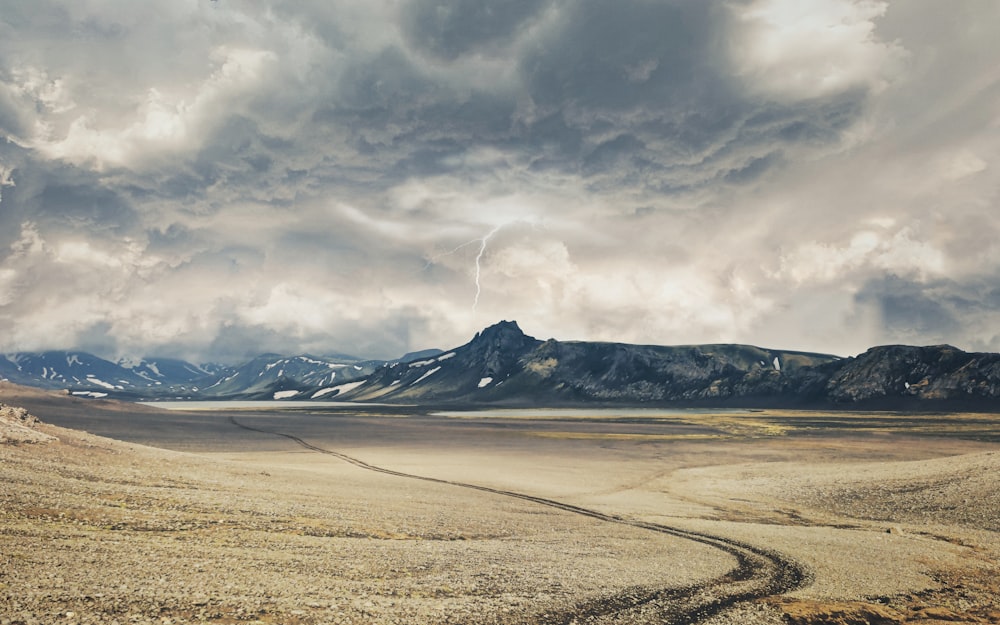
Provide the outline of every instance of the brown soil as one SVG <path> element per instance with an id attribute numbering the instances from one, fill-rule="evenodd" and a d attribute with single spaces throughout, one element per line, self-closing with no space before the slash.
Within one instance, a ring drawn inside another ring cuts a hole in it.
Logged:
<path id="1" fill-rule="evenodd" d="M 591 623 L 663 623 L 703 593 L 721 592 L 720 583 L 738 583 L 733 554 L 685 537 L 709 535 L 777 554 L 810 572 L 810 585 L 788 594 L 736 604 L 702 620 L 707 625 L 815 625 L 1000 623 L 1000 540 L 988 521 L 997 518 L 995 480 L 1000 463 L 997 445 L 944 437 L 904 438 L 837 431 L 795 436 L 794 415 L 782 414 L 780 432 L 758 426 L 770 417 L 756 413 L 744 428 L 733 415 L 719 416 L 722 438 L 684 437 L 684 426 L 590 422 L 541 423 L 350 415 L 240 415 L 265 429 L 283 429 L 318 449 L 343 451 L 372 465 L 392 467 L 381 474 L 308 449 L 287 438 L 240 430 L 219 415 L 180 415 L 21 391 L 36 415 L 121 432 L 122 438 L 172 446 L 171 451 L 31 422 L 32 431 L 59 439 L 43 444 L 0 444 L 0 625 L 242 623 L 569 623 L 574 614 Z M 529 495 L 526 499 L 403 477 L 403 472 Z M 712 418 L 700 415 L 698 427 L 712 427 Z M 654 527 L 677 528 L 674 535 L 649 530 Z"/>

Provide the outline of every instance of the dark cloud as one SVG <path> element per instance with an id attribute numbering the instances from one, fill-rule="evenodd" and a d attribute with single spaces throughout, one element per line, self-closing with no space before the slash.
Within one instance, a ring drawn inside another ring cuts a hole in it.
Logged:
<path id="1" fill-rule="evenodd" d="M 821 149 L 836 144 L 862 113 L 867 94 L 864 89 L 852 89 L 792 104 L 765 99 L 741 87 L 725 55 L 727 30 L 721 6 L 705 2 L 634 3 L 625 11 L 619 2 L 597 2 L 562 7 L 558 27 L 527 51 L 519 66 L 535 112 L 523 125 L 518 140 L 539 150 L 534 166 L 581 172 L 584 176 L 611 175 L 620 178 L 609 184 L 643 184 L 658 190 L 684 189 L 721 182 L 744 183 L 758 178 L 783 149 Z"/>
<path id="2" fill-rule="evenodd" d="M 91 232 L 103 230 L 120 231 L 130 230 L 138 221 L 134 211 L 127 201 L 114 192 L 96 185 L 66 184 L 59 181 L 45 186 L 37 196 L 28 198 L 14 197 L 13 201 L 24 201 L 41 221 L 55 224 L 71 230 L 84 230 Z"/>
<path id="3" fill-rule="evenodd" d="M 1000 349 L 1000 334 L 995 327 L 997 312 L 1000 308 L 1000 278 L 981 274 L 969 276 L 962 280 L 944 279 L 921 281 L 893 275 L 870 279 L 856 297 L 861 307 L 873 307 L 879 315 L 885 337 L 893 342 L 923 344 L 952 342 L 964 335 L 965 348 L 995 351 Z"/>
<path id="4" fill-rule="evenodd" d="M 931 343 L 942 342 L 960 326 L 953 308 L 957 302 L 954 291 L 956 285 L 944 284 L 924 284 L 894 276 L 888 276 L 870 281 L 857 295 L 857 301 L 863 306 L 872 306 L 878 311 L 887 336 L 904 343 L 922 342 Z"/>
<path id="5" fill-rule="evenodd" d="M 626 11 L 619 2 L 601 1 L 561 7 L 559 24 L 519 62 L 533 101 L 544 109 L 556 108 L 582 112 L 626 112 L 644 108 L 676 110 L 685 103 L 711 104 L 711 95 L 725 95 L 728 86 L 720 79 L 718 45 L 723 33 L 710 17 L 717 9 L 709 2 L 651 3 L 641 2 L 631 3 Z"/>
<path id="6" fill-rule="evenodd" d="M 463 55 L 483 51 L 495 51 L 513 39 L 521 28 L 538 15 L 549 2 L 545 0 L 512 0 L 501 3 L 489 2 L 485 0 L 458 0 L 445 2 L 440 0 L 419 0 L 403 5 L 401 27 L 412 47 L 447 60 L 453 60 Z"/>
<path id="7" fill-rule="evenodd" d="M 115 354 L 119 353 L 118 342 L 113 330 L 112 325 L 106 321 L 96 321 L 87 327 L 81 329 L 77 334 L 77 338 L 74 347 L 79 350 L 95 354 Z"/>
<path id="8" fill-rule="evenodd" d="M 294 350 L 290 350 L 291 343 L 288 334 L 263 325 L 251 325 L 234 320 L 221 326 L 214 337 L 208 351 L 218 363 L 241 363 L 263 353 L 274 353 L 290 355 L 303 352 L 318 355 L 341 353 L 355 356 L 386 359 L 396 358 L 407 352 L 417 336 L 422 334 L 427 325 L 417 310 L 406 310 L 378 320 L 344 320 L 323 333 L 294 337 Z M 169 355 L 191 353 L 190 346 L 165 344 L 157 347 L 157 353 Z M 329 340 L 329 332 L 339 336 L 339 342 L 332 346 Z M 205 353 L 199 347 L 194 353 Z"/>
<path id="9" fill-rule="evenodd" d="M 538 335 L 648 342 L 761 341 L 841 353 L 877 342 L 910 340 L 996 346 L 998 247 L 995 118 L 1000 95 L 995 76 L 997 5 L 984 0 L 943 13 L 936 2 L 830 0 L 802 15 L 782 2 L 666 1 L 358 2 L 331 0 L 165 3 L 151 7 L 128 2 L 76 3 L 53 1 L 8 3 L 0 17 L 0 320 L 7 330 L 0 350 L 91 345 L 95 349 L 236 357 L 258 351 L 337 351 L 385 355 L 460 342 L 496 318 L 515 318 Z"/>
<path id="10" fill-rule="evenodd" d="M 11 254 L 12 244 L 21 238 L 24 225 L 29 224 L 40 233 L 81 238 L 90 238 L 99 243 L 118 240 L 141 231 L 141 217 L 130 199 L 128 192 L 106 182 L 103 176 L 73 165 L 41 159 L 31 152 L 13 144 L 0 142 L 0 167 L 5 167 L 11 184 L 0 188 L 0 259 Z M 5 171 L 0 168 L 0 179 Z"/>

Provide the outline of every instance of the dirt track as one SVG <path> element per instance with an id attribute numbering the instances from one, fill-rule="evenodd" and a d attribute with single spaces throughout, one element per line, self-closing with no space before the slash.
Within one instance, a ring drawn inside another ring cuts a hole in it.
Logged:
<path id="1" fill-rule="evenodd" d="M 639 623 L 697 623 L 741 602 L 764 599 L 798 589 L 808 584 L 809 574 L 802 566 L 779 553 L 717 536 L 612 515 L 554 500 L 511 491 L 405 473 L 372 465 L 342 453 L 318 447 L 290 434 L 249 427 L 230 416 L 229 422 L 243 429 L 287 438 L 311 451 L 333 456 L 364 469 L 397 477 L 427 481 L 523 500 L 605 522 L 630 526 L 677 537 L 714 547 L 734 557 L 737 563 L 736 567 L 723 576 L 694 585 L 656 589 L 631 590 L 585 602 L 566 611 L 545 613 L 538 622 L 556 624 L 585 623 L 608 617 L 616 622 Z"/>

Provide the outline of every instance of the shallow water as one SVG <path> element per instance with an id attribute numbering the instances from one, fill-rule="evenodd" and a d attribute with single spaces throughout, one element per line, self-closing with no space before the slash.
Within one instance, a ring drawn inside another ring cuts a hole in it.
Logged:
<path id="1" fill-rule="evenodd" d="M 261 400 L 245 400 L 241 401 L 160 401 L 136 402 L 141 404 L 167 410 L 188 411 L 216 411 L 247 410 L 262 410 L 275 411 L 307 408 L 311 409 L 322 408 L 339 408 L 377 406 L 382 404 L 328 401 Z"/>

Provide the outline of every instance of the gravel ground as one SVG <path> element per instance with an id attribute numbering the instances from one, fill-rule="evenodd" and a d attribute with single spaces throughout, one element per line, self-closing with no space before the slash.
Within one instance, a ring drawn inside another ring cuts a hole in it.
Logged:
<path id="1" fill-rule="evenodd" d="M 695 497 L 713 511 L 708 515 L 723 520 L 679 521 L 703 529 L 706 523 L 718 526 L 713 532 L 771 545 L 810 567 L 816 578 L 811 586 L 793 593 L 782 606 L 790 623 L 813 622 L 804 617 L 790 618 L 787 611 L 809 613 L 820 622 L 855 622 L 945 623 L 1000 623 L 1000 481 L 1000 452 L 991 451 L 910 461 L 806 463 L 802 462 L 752 463 L 684 469 L 674 474 L 669 488 Z M 888 606 L 891 616 L 865 616 L 865 606 Z"/>
<path id="2" fill-rule="evenodd" d="M 901 462 L 813 463 L 798 462 L 759 463 L 685 470 L 675 476 L 675 487 L 699 490 L 706 499 L 714 495 L 727 507 L 732 507 L 734 494 L 747 505 L 757 501 L 762 511 L 772 510 L 774 500 L 789 502 L 797 511 L 787 514 L 803 514 L 830 519 L 843 518 L 881 521 L 891 524 L 940 524 L 975 530 L 1000 531 L 1000 489 L 996 480 L 1000 472 L 1000 452 L 989 451 L 941 458 Z"/>
<path id="3" fill-rule="evenodd" d="M 579 621 L 594 623 L 663 623 L 679 588 L 692 587 L 692 596 L 735 567 L 735 559 L 710 545 L 588 517 L 517 499 L 369 471 L 288 443 L 265 444 L 243 432 L 250 452 L 236 452 L 230 439 L 225 455 L 168 451 L 37 423 L 19 410 L 0 413 L 0 417 L 0 625 L 235 623 L 568 623 L 581 606 L 612 605 L 630 598 L 653 597 L 649 603 Z M 951 441 L 904 449 L 890 443 L 770 438 L 747 442 L 635 444 L 599 438 L 572 442 L 571 455 L 539 455 L 547 446 L 518 451 L 519 439 L 510 438 L 504 454 L 491 452 L 490 444 L 429 456 L 426 447 L 356 448 L 372 463 L 398 462 L 396 469 L 528 492 L 624 517 L 727 538 L 778 552 L 809 570 L 811 584 L 791 593 L 734 605 L 700 622 L 710 625 L 816 625 L 1000 623 L 1000 550 L 997 475 L 1000 453 Z M 164 436 L 194 445 L 164 423 Z M 217 419 L 211 431 L 228 432 Z"/>
<path id="4" fill-rule="evenodd" d="M 273 469 L 120 443 L 67 430 L 43 428 L 60 440 L 58 444 L 0 446 L 0 623 L 244 623 L 533 623 L 539 616 L 571 607 L 582 598 L 606 595 L 631 587 L 683 585 L 723 574 L 734 564 L 729 556 L 694 542 L 620 526 L 610 532 L 604 523 L 527 503 L 385 476 L 334 463 L 320 471 Z"/>

